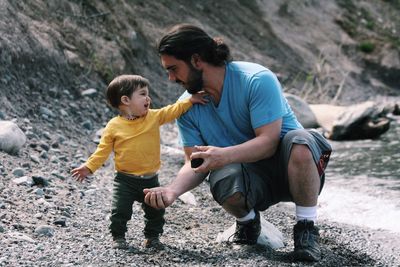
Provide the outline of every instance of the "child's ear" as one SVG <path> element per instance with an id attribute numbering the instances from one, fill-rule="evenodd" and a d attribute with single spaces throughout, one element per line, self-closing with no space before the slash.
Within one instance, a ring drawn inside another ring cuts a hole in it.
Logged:
<path id="1" fill-rule="evenodd" d="M 127 105 L 129 104 L 129 100 L 130 100 L 128 96 L 124 95 L 125 96 L 121 96 L 121 103 Z"/>

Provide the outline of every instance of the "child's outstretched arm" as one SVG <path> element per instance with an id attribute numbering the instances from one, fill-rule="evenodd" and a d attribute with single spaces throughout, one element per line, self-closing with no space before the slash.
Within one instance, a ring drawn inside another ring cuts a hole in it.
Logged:
<path id="1" fill-rule="evenodd" d="M 92 174 L 91 170 L 83 164 L 79 167 L 74 169 L 71 171 L 72 177 L 76 179 L 77 181 L 81 182 L 90 174 Z"/>

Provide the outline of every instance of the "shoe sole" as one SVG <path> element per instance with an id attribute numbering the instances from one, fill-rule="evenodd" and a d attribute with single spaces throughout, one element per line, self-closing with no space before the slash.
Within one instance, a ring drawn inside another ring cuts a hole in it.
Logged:
<path id="1" fill-rule="evenodd" d="M 311 253 L 306 250 L 299 250 L 295 252 L 294 252 L 293 256 L 296 261 L 306 261 L 315 262 L 320 260 L 321 258 L 320 256 L 316 256 L 311 254 Z"/>

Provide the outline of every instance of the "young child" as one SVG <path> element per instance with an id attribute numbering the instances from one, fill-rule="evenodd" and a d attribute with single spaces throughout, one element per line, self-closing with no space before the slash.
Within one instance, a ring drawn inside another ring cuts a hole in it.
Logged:
<path id="1" fill-rule="evenodd" d="M 141 202 L 144 213 L 145 224 L 144 231 L 145 240 L 143 245 L 147 248 L 151 247 L 162 248 L 159 238 L 163 231 L 165 209 L 155 209 L 145 204 L 144 199 L 143 189 L 159 186 L 158 176 L 157 172 L 160 167 L 160 135 L 159 126 L 175 119 L 184 113 L 195 103 L 206 103 L 201 94 L 194 95 L 189 99 L 158 109 L 150 109 L 149 84 L 148 80 L 138 75 L 121 75 L 114 79 L 107 88 L 106 95 L 108 103 L 113 107 L 118 109 L 120 114 L 109 121 L 104 130 L 99 144 L 96 150 L 83 165 L 71 171 L 73 177 L 82 182 L 86 176 L 95 172 L 107 159 L 113 150 L 114 156 L 116 175 L 114 179 L 112 209 L 110 229 L 113 239 L 113 248 L 127 249 L 125 235 L 127 228 L 127 222 L 131 219 L 133 201 Z"/>

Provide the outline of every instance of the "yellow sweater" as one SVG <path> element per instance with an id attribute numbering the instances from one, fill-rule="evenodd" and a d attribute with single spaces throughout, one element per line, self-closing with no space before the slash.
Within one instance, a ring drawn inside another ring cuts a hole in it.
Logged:
<path id="1" fill-rule="evenodd" d="M 113 150 L 116 171 L 122 172 L 135 175 L 142 175 L 148 173 L 154 173 L 158 171 L 161 165 L 160 156 L 160 133 L 159 126 L 177 118 L 193 106 L 188 98 L 187 99 L 159 109 L 150 109 L 146 116 L 133 120 L 129 120 L 121 116 L 115 117 L 109 121 L 104 130 L 99 144 L 96 151 L 90 156 L 85 165 L 93 172 L 100 168 Z"/>

